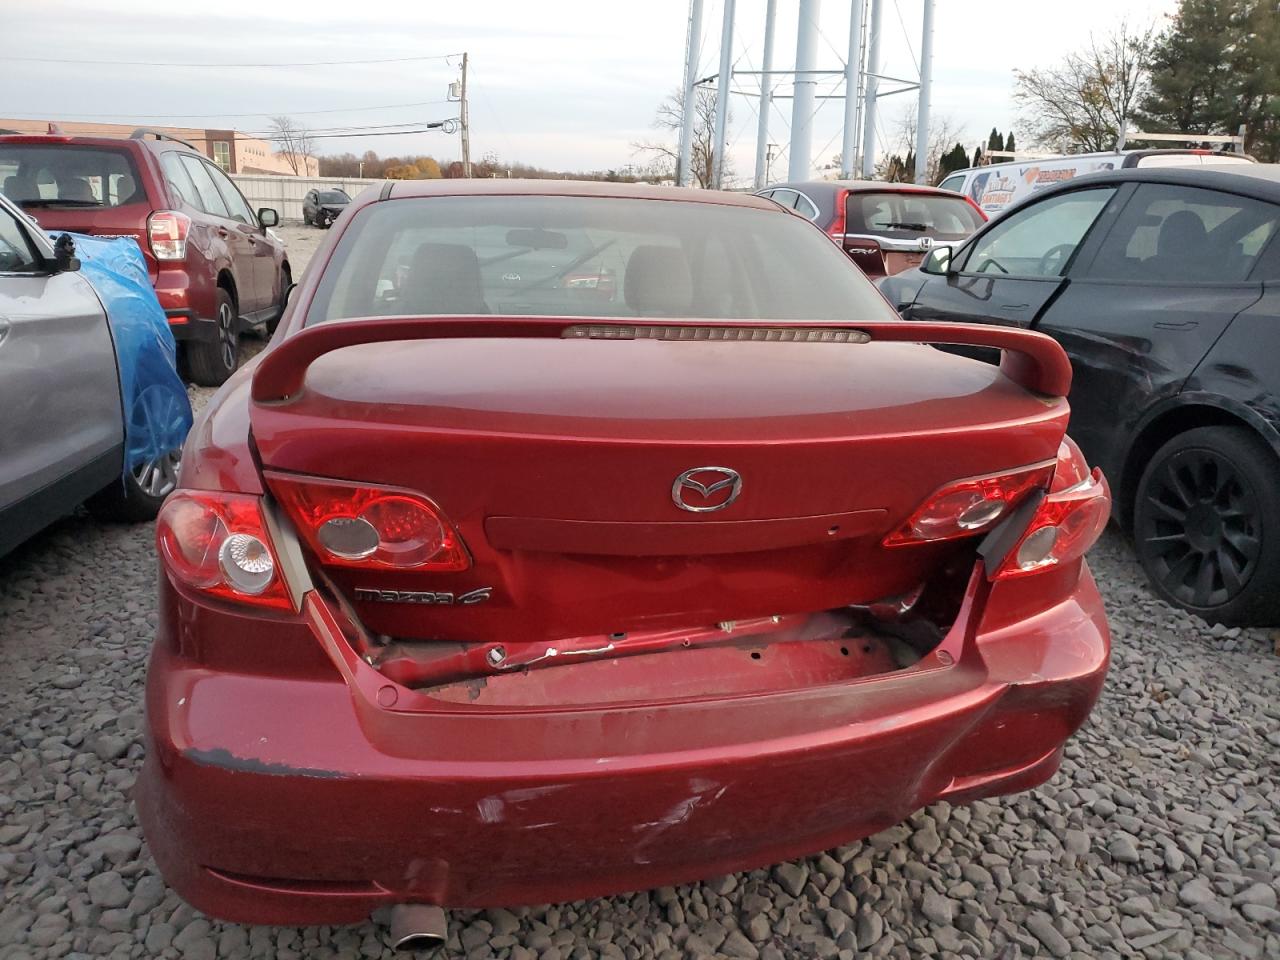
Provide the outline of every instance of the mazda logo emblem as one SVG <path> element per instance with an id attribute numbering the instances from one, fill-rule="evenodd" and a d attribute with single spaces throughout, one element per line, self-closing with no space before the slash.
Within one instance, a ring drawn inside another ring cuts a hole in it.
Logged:
<path id="1" fill-rule="evenodd" d="M 690 512 L 701 513 L 719 511 L 729 506 L 739 497 L 742 487 L 742 477 L 735 471 L 726 467 L 704 466 L 690 469 L 680 474 L 672 486 L 672 498 L 677 507 Z"/>

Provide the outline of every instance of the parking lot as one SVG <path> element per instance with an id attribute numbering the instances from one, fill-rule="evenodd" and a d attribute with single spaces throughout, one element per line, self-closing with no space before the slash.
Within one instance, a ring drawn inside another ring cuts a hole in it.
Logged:
<path id="1" fill-rule="evenodd" d="M 508 958 L 665 957 L 1174 957 L 1280 957 L 1280 776 L 1280 677 L 1269 631 L 1215 628 L 1152 597 L 1125 540 L 1111 530 L 1091 560 L 1110 615 L 1115 652 L 1103 699 L 1080 734 L 1068 744 L 1063 769 L 1047 784 L 1027 794 L 960 807 L 938 804 L 875 837 L 801 861 L 693 885 L 592 901 L 452 915 L 449 955 Z M 383 926 L 290 929 L 240 926 L 206 920 L 166 889 L 142 841 L 129 793 L 142 760 L 142 684 L 155 621 L 152 528 L 102 525 L 79 511 L 0 561 L 0 638 L 7 668 L 0 672 L 0 730 L 8 747 L 0 760 L 0 872 L 5 892 L 0 914 L 0 960 L 58 956 L 175 957 L 390 957 Z M 297 277 L 323 234 L 316 230 L 283 228 Z M 261 340 L 247 340 L 245 353 L 261 350 Z M 213 391 L 194 392 L 197 407 Z"/>

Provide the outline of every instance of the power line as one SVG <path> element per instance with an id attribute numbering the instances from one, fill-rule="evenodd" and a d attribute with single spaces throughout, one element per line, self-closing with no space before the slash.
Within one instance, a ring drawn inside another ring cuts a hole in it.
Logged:
<path id="1" fill-rule="evenodd" d="M 436 105 L 451 102 L 445 99 L 354 107 L 333 108 L 314 110 L 276 110 L 265 112 L 186 114 L 171 113 L 161 114 L 93 113 L 79 114 L 79 118 L 98 119 L 115 119 L 124 123 L 140 120 L 174 120 L 247 118 L 268 117 L 276 115 L 301 116 L 341 113 L 353 113 Z M 46 120 L 48 115 L 37 116 L 13 116 L 9 119 Z"/>
<path id="2" fill-rule="evenodd" d="M 218 62 L 195 63 L 188 61 L 138 61 L 7 56 L 6 60 L 35 63 L 73 64 L 109 66 L 210 68 L 224 69 L 245 68 L 283 68 L 383 64 L 443 60 L 447 60 L 460 54 L 446 54 L 370 59 L 291 62 L 238 63 Z"/>

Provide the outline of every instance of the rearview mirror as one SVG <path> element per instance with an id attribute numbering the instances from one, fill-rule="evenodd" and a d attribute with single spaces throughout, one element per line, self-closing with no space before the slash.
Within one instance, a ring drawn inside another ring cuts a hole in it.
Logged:
<path id="1" fill-rule="evenodd" d="M 934 246 L 924 258 L 920 266 L 922 273 L 945 276 L 952 272 L 951 263 L 953 249 L 949 246 Z"/>
<path id="2" fill-rule="evenodd" d="M 257 214 L 260 225 L 264 228 L 273 227 L 279 225 L 279 217 L 278 213 L 275 209 L 263 207 L 258 209 Z"/>
<path id="3" fill-rule="evenodd" d="M 53 269 L 55 273 L 74 272 L 79 271 L 81 265 L 79 259 L 75 256 L 76 248 L 74 239 L 68 233 L 63 233 L 55 240 L 54 249 L 55 256 Z"/>

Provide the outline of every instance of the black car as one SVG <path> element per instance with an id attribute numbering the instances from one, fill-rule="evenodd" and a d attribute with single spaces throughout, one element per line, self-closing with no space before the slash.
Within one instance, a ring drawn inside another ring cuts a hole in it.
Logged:
<path id="1" fill-rule="evenodd" d="M 1228 168 L 1143 168 L 1090 175 L 1039 194 L 988 224 L 960 247 L 935 247 L 920 268 L 881 280 L 880 289 L 907 319 L 969 321 L 1035 329 L 1058 339 L 1073 360 L 1071 435 L 1111 480 L 1117 521 L 1132 531 L 1139 558 L 1160 596 L 1211 621 L 1229 624 L 1280 623 L 1280 239 L 1280 166 L 1241 165 Z"/>
<path id="2" fill-rule="evenodd" d="M 327 229 L 349 203 L 351 198 L 340 187 L 327 190 L 310 190 L 306 195 L 303 202 L 303 220 L 306 225 L 315 225 L 323 229 Z"/>

